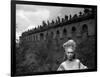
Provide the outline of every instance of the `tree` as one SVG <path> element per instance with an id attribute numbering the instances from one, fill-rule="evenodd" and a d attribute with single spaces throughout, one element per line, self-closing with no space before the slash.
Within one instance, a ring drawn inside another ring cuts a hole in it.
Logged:
<path id="1" fill-rule="evenodd" d="M 54 24 L 55 23 L 52 19 L 52 24 Z"/>
<path id="2" fill-rule="evenodd" d="M 47 25 L 50 25 L 50 23 L 47 19 Z"/>
<path id="3" fill-rule="evenodd" d="M 58 23 L 60 23 L 60 17 L 58 15 L 57 20 L 58 18 Z"/>
<path id="4" fill-rule="evenodd" d="M 64 22 L 64 18 L 62 18 L 62 22 Z"/>
<path id="5" fill-rule="evenodd" d="M 76 13 L 73 17 L 74 19 L 78 17 Z"/>
<path id="6" fill-rule="evenodd" d="M 68 20 L 68 16 L 66 14 L 65 16 L 65 20 Z"/>
<path id="7" fill-rule="evenodd" d="M 46 26 L 47 25 L 45 21 L 42 22 L 43 26 Z"/>
<path id="8" fill-rule="evenodd" d="M 84 8 L 84 12 L 85 14 L 89 13 L 90 10 L 88 8 Z"/>
<path id="9" fill-rule="evenodd" d="M 69 19 L 70 21 L 72 17 L 70 13 L 70 15 Z"/>
<path id="10" fill-rule="evenodd" d="M 82 12 L 80 10 L 79 15 L 80 16 L 82 16 Z"/>

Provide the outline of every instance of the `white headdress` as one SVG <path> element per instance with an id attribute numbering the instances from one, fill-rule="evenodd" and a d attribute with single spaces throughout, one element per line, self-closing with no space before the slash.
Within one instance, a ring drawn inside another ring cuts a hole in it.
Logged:
<path id="1" fill-rule="evenodd" d="M 63 44 L 64 49 L 66 47 L 72 47 L 74 50 L 76 47 L 76 42 L 73 40 L 69 40 Z"/>

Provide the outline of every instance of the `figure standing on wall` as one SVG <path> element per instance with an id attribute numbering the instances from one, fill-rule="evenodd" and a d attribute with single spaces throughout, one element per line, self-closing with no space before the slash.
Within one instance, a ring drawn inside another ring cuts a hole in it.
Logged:
<path id="1" fill-rule="evenodd" d="M 78 58 L 77 60 L 75 56 L 77 55 L 75 55 L 76 43 L 74 40 L 69 40 L 63 44 L 63 46 L 65 50 L 64 54 L 65 52 L 65 55 L 64 60 L 65 58 L 64 62 L 62 62 L 57 70 L 58 71 L 70 70 L 74 70 L 87 69 L 87 66 L 83 65 Z"/>

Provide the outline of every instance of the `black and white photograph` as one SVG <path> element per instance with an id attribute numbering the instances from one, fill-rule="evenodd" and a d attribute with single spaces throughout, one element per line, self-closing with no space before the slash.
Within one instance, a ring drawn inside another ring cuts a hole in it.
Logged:
<path id="1" fill-rule="evenodd" d="M 12 1 L 12 7 L 11 5 L 12 10 L 11 14 L 12 18 L 12 23 L 11 27 L 12 33 L 12 58 L 11 56 L 12 62 L 12 74 L 15 76 L 23 76 L 49 74 L 69 73 L 82 72 L 98 71 L 97 70 L 97 6 L 91 5 L 86 5 L 70 4 L 54 3 L 38 2 L 18 1 Z"/>

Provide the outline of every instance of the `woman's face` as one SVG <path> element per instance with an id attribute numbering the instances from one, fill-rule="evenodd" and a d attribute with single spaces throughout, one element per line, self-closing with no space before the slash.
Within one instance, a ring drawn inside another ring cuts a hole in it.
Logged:
<path id="1" fill-rule="evenodd" d="M 72 60 L 74 55 L 74 51 L 71 47 L 69 48 L 65 47 L 65 54 L 67 55 L 67 59 L 70 60 Z"/>

